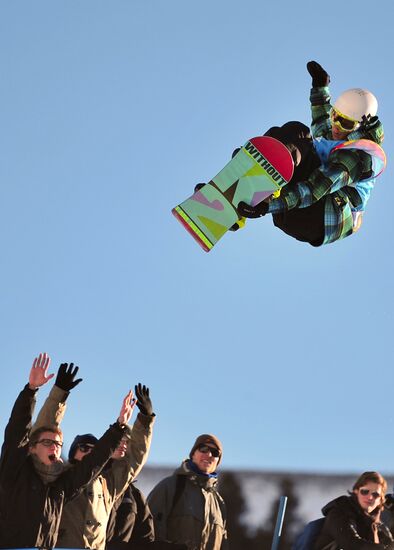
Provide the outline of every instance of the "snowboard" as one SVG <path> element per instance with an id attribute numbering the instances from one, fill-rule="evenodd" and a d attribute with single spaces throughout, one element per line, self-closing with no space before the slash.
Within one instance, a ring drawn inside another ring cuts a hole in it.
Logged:
<path id="1" fill-rule="evenodd" d="M 279 190 L 288 183 L 293 174 L 294 166 L 292 157 L 286 146 L 274 138 L 266 136 L 250 138 L 246 143 L 225 167 L 205 185 L 184 201 L 173 208 L 172 213 L 205 251 L 210 251 L 232 226 L 242 219 L 237 211 L 238 204 L 242 201 L 254 206 Z"/>

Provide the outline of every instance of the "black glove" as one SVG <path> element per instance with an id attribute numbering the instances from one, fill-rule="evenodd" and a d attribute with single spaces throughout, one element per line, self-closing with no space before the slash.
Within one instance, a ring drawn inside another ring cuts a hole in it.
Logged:
<path id="1" fill-rule="evenodd" d="M 137 399 L 136 403 L 141 413 L 148 416 L 152 416 L 153 412 L 153 408 L 151 400 L 149 394 L 149 388 L 140 383 L 135 386 L 135 395 Z"/>
<path id="2" fill-rule="evenodd" d="M 267 214 L 269 206 L 268 202 L 261 202 L 254 206 L 249 205 L 245 202 L 241 201 L 238 205 L 237 209 L 239 214 L 244 217 L 249 218 L 258 218 L 263 216 Z"/>
<path id="3" fill-rule="evenodd" d="M 326 71 L 322 68 L 320 64 L 315 61 L 311 61 L 307 63 L 307 69 L 312 78 L 312 87 L 322 87 L 327 86 L 330 82 L 330 77 Z"/>
<path id="4" fill-rule="evenodd" d="M 78 372 L 79 368 L 77 365 L 74 369 L 74 363 L 66 364 L 68 363 L 64 363 L 60 365 L 55 382 L 56 386 L 65 391 L 70 391 L 82 381 L 81 377 L 75 381 L 74 379 Z"/>
<path id="5" fill-rule="evenodd" d="M 362 119 L 360 127 L 364 130 L 368 131 L 369 130 L 376 128 L 380 123 L 378 116 L 372 116 L 374 117 L 368 116 L 368 117 L 364 115 Z"/>

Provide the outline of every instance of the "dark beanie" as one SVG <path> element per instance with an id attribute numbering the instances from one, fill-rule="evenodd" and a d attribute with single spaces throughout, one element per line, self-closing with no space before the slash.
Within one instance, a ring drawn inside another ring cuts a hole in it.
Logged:
<path id="1" fill-rule="evenodd" d="M 93 434 L 87 433 L 89 434 L 77 435 L 75 438 L 70 447 L 68 455 L 68 459 L 71 464 L 74 460 L 74 456 L 79 445 L 88 444 L 95 445 L 98 441 L 98 440 Z"/>
<path id="2" fill-rule="evenodd" d="M 223 451 L 222 444 L 219 439 L 215 436 L 211 434 L 203 434 L 198 436 L 189 454 L 189 458 L 192 459 L 192 457 L 197 448 L 202 445 L 208 445 L 210 444 L 214 446 L 218 449 L 220 453 L 218 463 L 219 464 L 221 460 Z"/>

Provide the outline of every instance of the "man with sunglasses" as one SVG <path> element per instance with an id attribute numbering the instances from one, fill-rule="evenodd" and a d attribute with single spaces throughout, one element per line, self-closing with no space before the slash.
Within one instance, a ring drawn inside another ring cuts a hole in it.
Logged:
<path id="1" fill-rule="evenodd" d="M 148 497 L 148 503 L 153 516 L 156 536 L 157 540 L 168 540 L 173 542 L 186 544 L 189 550 L 223 550 L 227 548 L 226 516 L 225 504 L 217 489 L 218 477 L 216 471 L 222 457 L 222 445 L 216 436 L 209 434 L 201 434 L 196 440 L 189 454 L 189 458 L 183 462 L 173 475 L 162 480 L 153 489 Z"/>
<path id="2" fill-rule="evenodd" d="M 310 97 L 312 109 L 312 136 L 306 126 L 298 122 L 290 122 L 281 127 L 271 128 L 266 134 L 278 139 L 288 146 L 295 161 L 295 170 L 292 180 L 282 190 L 279 197 L 264 201 L 254 206 L 241 202 L 238 207 L 239 214 L 244 217 L 255 218 L 271 213 L 275 225 L 298 240 L 317 246 L 330 243 L 353 234 L 360 228 L 364 211 L 376 179 L 384 169 L 386 162 L 385 155 L 380 146 L 384 137 L 383 127 L 377 116 L 377 99 L 367 90 L 356 88 L 347 91 L 340 95 L 333 107 L 330 103 L 329 75 L 317 62 L 311 61 L 306 66 L 312 78 L 312 88 Z"/>
<path id="3" fill-rule="evenodd" d="M 130 483 L 141 470 L 147 459 L 150 447 L 155 416 L 148 387 L 138 384 L 135 388 L 136 402 L 140 412 L 132 427 L 127 426 L 122 439 L 105 467 L 78 496 L 64 506 L 59 529 L 57 548 L 84 548 L 101 549 L 105 548 L 107 525 L 111 511 L 117 499 L 121 498 Z M 42 423 L 49 423 L 59 426 L 65 414 L 67 397 L 78 381 L 74 380 L 76 373 L 71 370 L 59 370 L 58 377 L 36 420 L 36 426 Z M 75 437 L 68 454 L 69 462 L 73 466 L 85 461 L 94 450 L 98 440 L 93 434 L 83 434 Z"/>
<path id="4" fill-rule="evenodd" d="M 6 427 L 0 460 L 0 548 L 31 547 L 52 548 L 56 545 L 61 514 L 65 502 L 71 499 L 99 473 L 108 461 L 124 435 L 127 423 L 131 417 L 134 405 L 130 391 L 124 400 L 118 419 L 97 442 L 88 459 L 74 468 L 66 468 L 60 456 L 63 442 L 63 434 L 57 426 L 42 426 L 31 433 L 31 426 L 37 390 L 48 382 L 54 375 L 48 373 L 50 360 L 47 354 L 41 354 L 34 360 L 29 377 L 29 382 L 20 393 L 13 407 L 9 421 Z M 63 363 L 65 370 L 69 370 L 68 365 Z"/>

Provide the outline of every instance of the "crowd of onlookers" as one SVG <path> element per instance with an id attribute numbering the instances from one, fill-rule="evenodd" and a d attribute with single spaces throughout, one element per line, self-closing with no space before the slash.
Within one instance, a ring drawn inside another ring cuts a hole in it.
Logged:
<path id="1" fill-rule="evenodd" d="M 124 397 L 117 419 L 100 438 L 90 433 L 77 435 L 69 450 L 67 462 L 62 459 L 63 434 L 60 428 L 69 394 L 81 381 L 77 376 L 79 368 L 72 363 L 60 365 L 53 386 L 33 424 L 33 415 L 37 390 L 55 376 L 48 373 L 51 358 L 44 352 L 34 359 L 27 383 L 17 398 L 6 427 L 0 462 L 0 548 L 72 548 L 150 550 L 223 550 L 232 546 L 227 534 L 226 505 L 218 490 L 218 468 L 224 452 L 220 440 L 212 434 L 203 434 L 197 437 L 187 458 L 172 475 L 160 481 L 153 489 L 146 500 L 133 482 L 145 464 L 150 449 L 155 415 L 149 389 L 140 383 Z M 323 507 L 323 518 L 311 528 L 306 528 L 295 543 L 295 550 L 394 550 L 393 536 L 384 521 L 393 500 L 386 498 L 387 486 L 385 479 L 377 472 L 364 472 L 355 483 L 348 495 L 340 496 Z M 133 424 L 128 425 L 136 406 L 138 414 Z"/>

